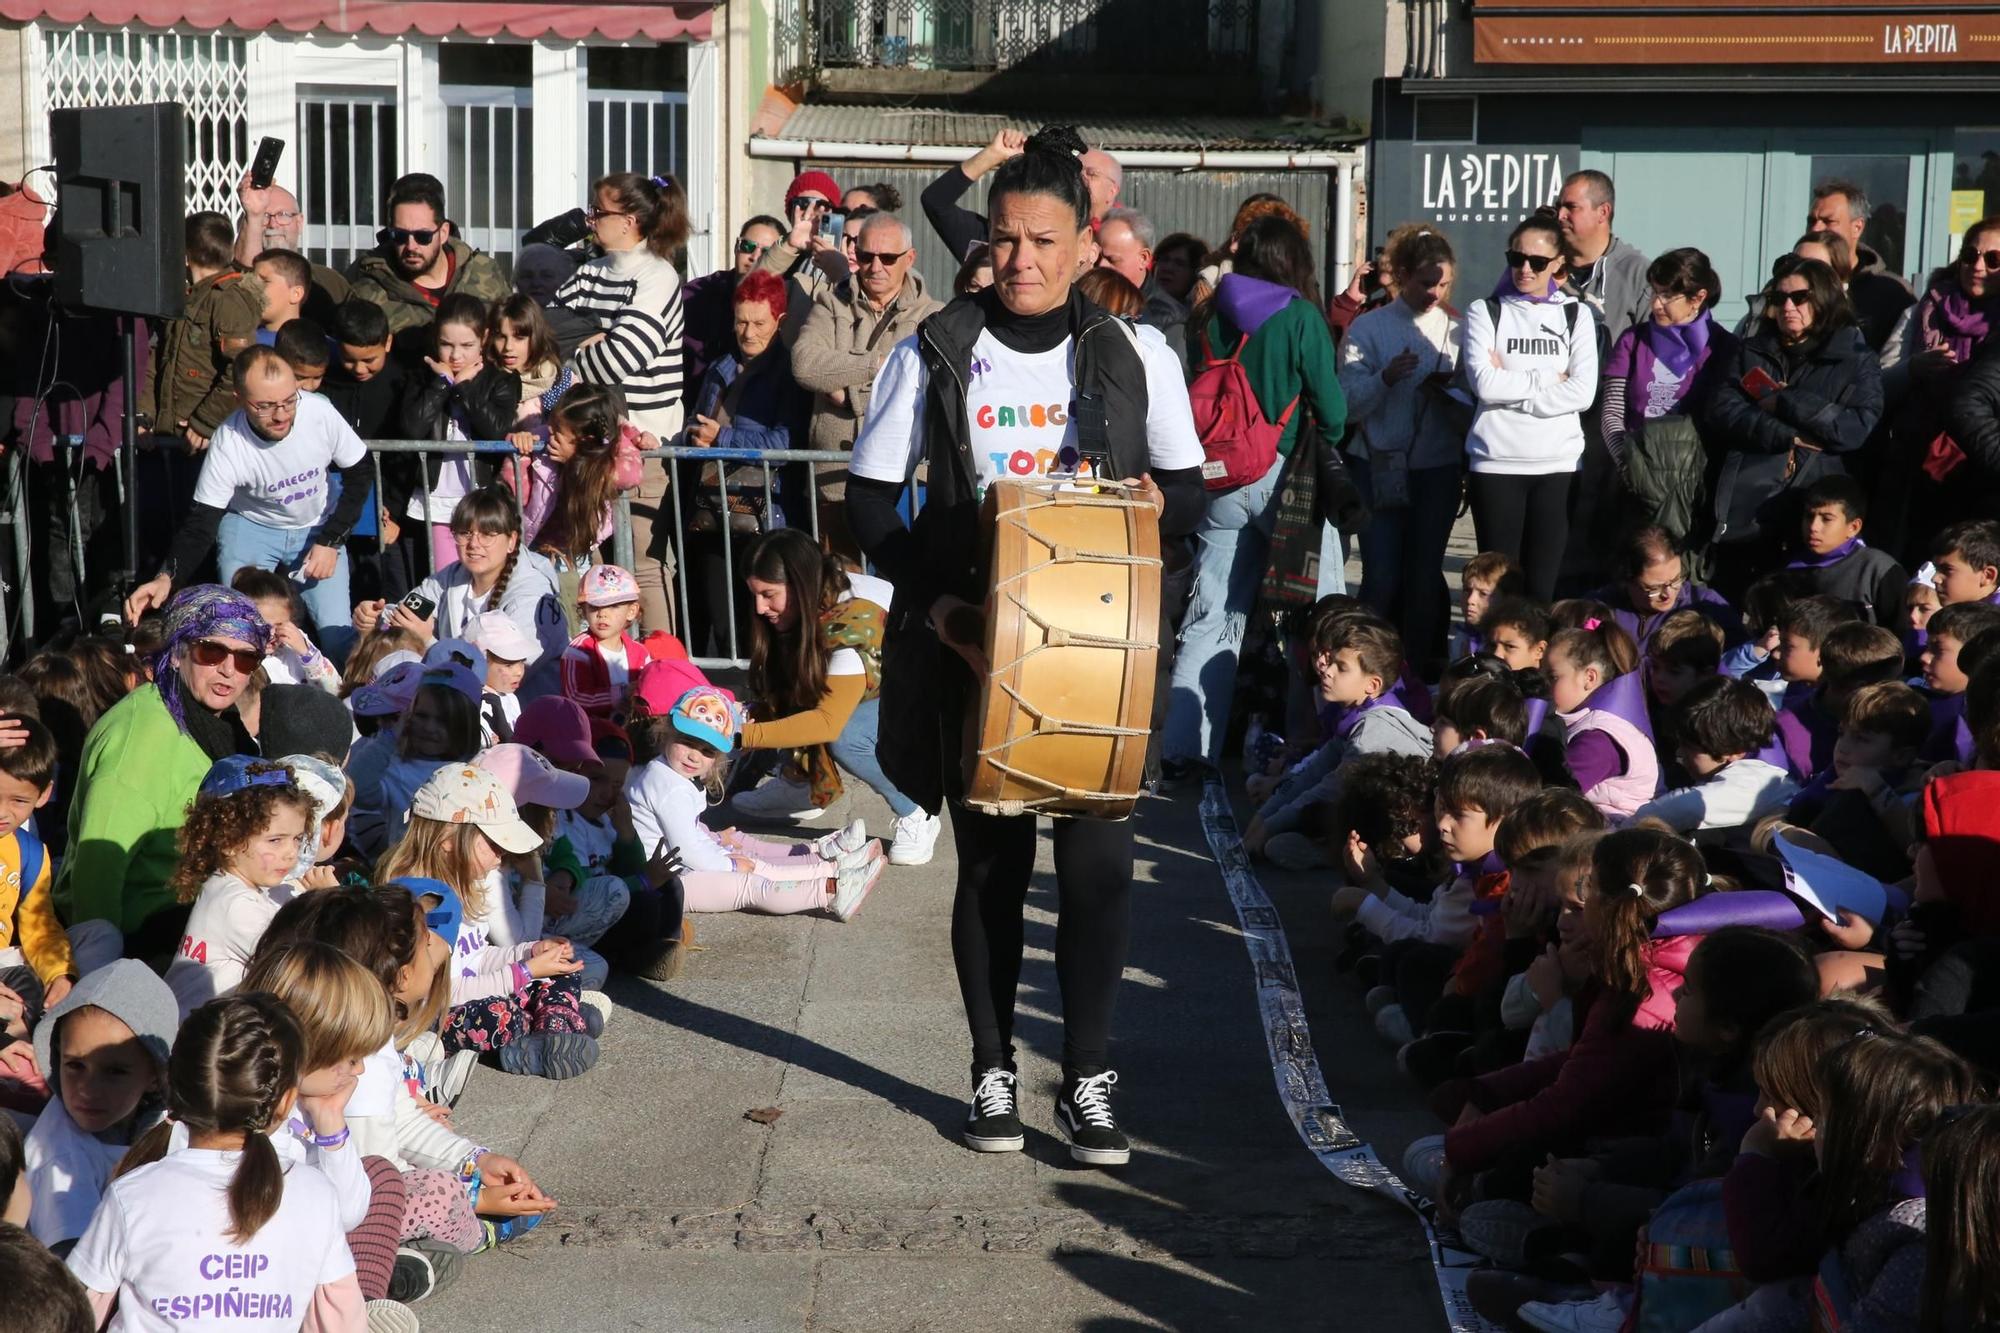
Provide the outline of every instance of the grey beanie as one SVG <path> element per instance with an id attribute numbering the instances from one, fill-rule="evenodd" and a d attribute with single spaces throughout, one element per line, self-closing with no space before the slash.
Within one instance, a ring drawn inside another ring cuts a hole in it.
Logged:
<path id="1" fill-rule="evenodd" d="M 63 1000 L 46 1013 L 33 1034 L 37 1067 L 53 1089 L 58 1080 L 52 1047 L 55 1028 L 62 1017 L 87 1006 L 102 1009 L 128 1025 L 164 1072 L 179 1023 L 178 1001 L 169 986 L 142 961 L 121 958 L 82 977 Z"/>
<path id="2" fill-rule="evenodd" d="M 307 754 L 321 756 L 341 767 L 346 761 L 354 734 L 354 723 L 345 701 L 311 684 L 290 684 L 267 687 L 262 697 L 259 749 L 267 757 Z"/>

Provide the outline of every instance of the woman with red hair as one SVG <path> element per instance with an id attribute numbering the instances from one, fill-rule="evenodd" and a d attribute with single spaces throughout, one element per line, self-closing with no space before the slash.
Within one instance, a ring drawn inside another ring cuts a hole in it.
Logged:
<path id="1" fill-rule="evenodd" d="M 735 635 L 729 628 L 731 601 L 742 603 L 739 580 L 747 550 L 759 533 L 790 523 L 805 525 L 811 520 L 795 497 L 802 495 L 797 465 L 781 468 L 768 489 L 761 465 L 720 462 L 682 465 L 692 618 L 688 648 L 697 655 L 740 656 L 746 643 L 746 606 L 737 605 Z M 775 274 L 755 269 L 739 281 L 732 297 L 736 351 L 711 363 L 692 402 L 684 442 L 688 446 L 768 451 L 805 448 L 809 437 L 811 397 L 793 381 L 788 351 L 777 335 L 787 309 L 787 282 Z"/>

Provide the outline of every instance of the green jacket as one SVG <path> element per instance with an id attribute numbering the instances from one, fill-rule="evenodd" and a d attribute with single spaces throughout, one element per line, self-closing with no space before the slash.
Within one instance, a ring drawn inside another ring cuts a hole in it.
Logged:
<path id="1" fill-rule="evenodd" d="M 177 834 L 211 762 L 199 744 L 176 725 L 156 687 L 141 686 L 107 711 L 87 734 L 70 811 L 68 851 L 53 889 L 53 902 L 66 925 L 94 919 L 110 920 L 129 936 L 151 915 L 176 903 L 169 880 L 179 860 Z"/>
<path id="2" fill-rule="evenodd" d="M 1275 421 L 1295 399 L 1303 400 L 1286 425 L 1278 447 L 1281 456 L 1288 456 L 1295 442 L 1302 414 L 1309 409 L 1324 440 L 1333 445 L 1341 439 L 1346 423 L 1346 404 L 1338 383 L 1336 350 L 1325 318 L 1308 300 L 1294 299 L 1266 320 L 1246 342 L 1240 360 L 1258 402 L 1269 420 Z M 1219 313 L 1210 319 L 1205 335 L 1211 355 L 1226 357 L 1242 335 Z"/>
<path id="3" fill-rule="evenodd" d="M 237 406 L 230 366 L 237 354 L 255 342 L 264 307 L 264 287 L 253 273 L 231 269 L 191 285 L 183 317 L 163 324 L 158 352 L 149 365 L 147 389 L 140 406 L 154 419 L 154 428 L 162 434 L 179 434 L 185 421 L 205 437 L 211 435 Z"/>
<path id="4" fill-rule="evenodd" d="M 349 298 L 370 300 L 384 309 L 393 335 L 428 326 L 434 321 L 437 302 L 447 295 L 463 292 L 490 303 L 508 296 L 512 288 L 495 260 L 454 237 L 445 243 L 452 260 L 450 279 L 443 288 L 427 292 L 408 280 L 392 258 L 377 250 L 362 255 L 348 268 Z"/>

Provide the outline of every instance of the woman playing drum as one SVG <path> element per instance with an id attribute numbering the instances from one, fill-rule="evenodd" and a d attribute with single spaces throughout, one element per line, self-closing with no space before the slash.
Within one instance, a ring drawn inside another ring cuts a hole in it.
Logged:
<path id="1" fill-rule="evenodd" d="M 930 861 L 942 818 L 926 812 L 885 776 L 876 758 L 879 723 L 882 646 L 894 588 L 883 579 L 847 572 L 801 529 L 787 528 L 768 533 L 749 554 L 745 582 L 753 600 L 750 683 L 757 719 L 743 728 L 742 747 L 799 751 L 815 805 L 823 809 L 842 791 L 836 764 L 879 792 L 897 818 L 888 858 L 897 865 L 921 865 Z"/>
<path id="2" fill-rule="evenodd" d="M 877 379 L 870 415 L 852 452 L 849 521 L 863 548 L 898 588 L 885 657 L 880 759 L 895 784 L 933 811 L 949 796 L 959 874 L 952 929 L 954 957 L 973 1042 L 973 1093 L 963 1138 L 976 1151 L 1016 1151 L 1024 1147 L 1011 1033 L 1023 946 L 1023 909 L 1036 851 L 1036 819 L 975 812 L 962 804 L 963 723 L 986 677 L 980 608 L 993 584 L 979 540 L 980 496 L 997 479 L 1067 471 L 1125 481 L 1157 505 L 1162 536 L 1184 536 L 1200 522 L 1204 500 L 1198 444 L 1179 365 L 1158 333 L 1114 319 L 1072 289 L 1091 204 L 1077 157 L 1086 147 L 1071 129 L 1046 129 L 994 173 L 990 197 L 993 288 L 956 299 L 895 348 Z M 1084 818 L 1055 821 L 1054 850 L 1060 903 L 1055 955 L 1064 1011 L 1063 1086 L 1055 1109 L 1076 1161 L 1122 1165 L 1131 1152 L 1110 1111 L 1109 1023 L 1128 945 L 1133 839 L 1130 823 Z M 906 530 L 895 506 L 918 461 L 929 462 L 927 495 L 913 527 Z"/>

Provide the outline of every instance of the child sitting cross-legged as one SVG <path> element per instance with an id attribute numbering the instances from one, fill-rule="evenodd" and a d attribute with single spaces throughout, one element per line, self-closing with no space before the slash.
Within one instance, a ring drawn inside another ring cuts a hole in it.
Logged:
<path id="1" fill-rule="evenodd" d="M 1927 760 L 1957 759 L 1963 763 L 1969 758 L 1970 738 L 1963 725 L 1966 692 L 1970 674 L 1959 659 L 1963 647 L 1981 634 L 2000 627 L 2000 608 L 1981 601 L 1946 606 L 1928 618 L 1926 642 L 1919 657 L 1924 687 L 1931 695 L 1931 725 L 1920 756 Z"/>
<path id="2" fill-rule="evenodd" d="M 1838 625 L 1857 622 L 1856 614 L 1846 604 L 1828 596 L 1817 594 L 1792 600 L 1779 624 L 1779 641 L 1774 657 L 1779 675 L 1787 682 L 1779 707 L 1780 717 L 1778 736 L 1785 750 L 1788 766 L 1795 777 L 1804 778 L 1820 770 L 1830 759 L 1838 715 L 1827 710 L 1818 697 L 1823 673 L 1821 650 L 1826 635 Z"/>
<path id="3" fill-rule="evenodd" d="M 1687 692 L 1679 707 L 1678 762 L 1693 782 L 1641 805 L 1630 820 L 1657 819 L 1677 831 L 1746 830 L 1763 816 L 1785 807 L 1799 790 L 1782 765 L 1774 765 L 1764 756 L 1773 739 L 1776 718 L 1761 691 L 1747 682 L 1712 675 Z"/>
<path id="4" fill-rule="evenodd" d="M 1529 1199 L 1532 1171 L 1551 1153 L 1576 1156 L 1593 1137 L 1660 1132 L 1681 1087 L 1673 1042 L 1673 997 L 1698 937 L 1684 933 L 1655 937 L 1663 914 L 1694 901 L 1709 879 L 1700 855 L 1686 840 L 1653 827 L 1614 831 L 1595 842 L 1579 915 L 1589 962 L 1587 978 L 1575 997 L 1577 1037 L 1567 1051 L 1438 1088 L 1431 1105 L 1453 1128 L 1442 1136 L 1416 1140 L 1405 1157 L 1404 1180 L 1451 1213 L 1481 1198 Z"/>
<path id="5" fill-rule="evenodd" d="M 1720 627 L 1710 618 L 1690 609 L 1669 613 L 1656 628 L 1649 653 L 1642 658 L 1650 721 L 1664 786 L 1681 785 L 1687 777 L 1678 762 L 1680 726 L 1688 693 L 1704 681 L 1714 678 L 1719 671 L 1724 640 Z"/>
<path id="6" fill-rule="evenodd" d="M 1242 840 L 1251 856 L 1264 854 L 1268 839 L 1297 829 L 1309 810 L 1334 800 L 1341 787 L 1341 767 L 1351 756 L 1381 752 L 1426 755 L 1433 749 L 1430 731 L 1405 707 L 1399 682 L 1404 667 L 1401 635 L 1386 622 L 1365 612 L 1327 617 L 1315 626 L 1314 658 L 1321 700 L 1343 709 L 1323 744 L 1286 774 L 1252 820 Z"/>
<path id="7" fill-rule="evenodd" d="M 1498 894 L 1504 883 L 1493 847 L 1498 825 L 1515 807 L 1542 789 L 1540 775 L 1525 754 L 1509 745 L 1496 743 L 1463 750 L 1440 764 L 1435 803 L 1437 832 L 1444 855 L 1453 862 L 1450 878 L 1423 903 L 1391 889 L 1383 893 L 1365 886 L 1351 886 L 1335 896 L 1336 917 L 1348 913 L 1385 945 L 1376 988 L 1368 996 L 1379 1034 L 1399 1046 L 1414 1039 L 1416 1027 L 1442 993 L 1447 977 L 1476 932 L 1475 902 Z M 1413 1017 L 1404 1000 L 1418 1006 Z"/>
<path id="8" fill-rule="evenodd" d="M 1931 562 L 1935 569 L 1934 585 L 1943 606 L 1975 602 L 2000 602 L 2000 523 L 1992 520 L 1967 520 L 1946 528 L 1934 538 L 1931 547 Z"/>
<path id="9" fill-rule="evenodd" d="M 1472 1247 L 1505 1265 L 1538 1269 L 1559 1252 L 1578 1255 L 1598 1281 L 1621 1284 L 1590 1305 L 1569 1305 L 1577 1320 L 1556 1326 L 1586 1328 L 1618 1324 L 1632 1300 L 1622 1285 L 1636 1276 L 1646 1327 L 1691 1328 L 1731 1300 L 1722 1179 L 1755 1117 L 1759 1093 L 1752 1065 L 1759 1035 L 1773 1019 L 1817 999 L 1818 977 L 1795 935 L 1737 924 L 1713 931 L 1692 951 L 1675 1002 L 1675 1039 L 1688 1076 L 1673 1126 L 1665 1135 L 1606 1141 L 1582 1156 L 1553 1160 L 1534 1171 L 1531 1206 L 1509 1200 L 1475 1203 L 1460 1218 L 1461 1233 Z M 1483 1300 L 1492 1284 L 1481 1280 L 1470 1295 L 1491 1319 L 1546 1317 L 1557 1293 L 1549 1291 L 1534 1307 L 1494 1308 Z M 1699 1247 L 1709 1252 L 1691 1260 L 1686 1250 Z"/>
<path id="10" fill-rule="evenodd" d="M 1861 538 L 1867 512 L 1867 492 L 1859 481 L 1843 473 L 1824 476 L 1807 489 L 1803 497 L 1802 548 L 1789 567 L 1804 572 L 1811 580 L 1814 592 L 1829 595 L 1854 607 L 1865 622 L 1896 629 L 1903 611 L 1904 589 L 1909 577 L 1902 565 L 1886 552 L 1869 547 Z"/>
<path id="11" fill-rule="evenodd" d="M 748 911 L 782 915 L 825 909 L 842 922 L 853 920 L 887 863 L 866 846 L 829 856 L 815 843 L 789 844 L 755 838 L 734 829 L 712 830 L 700 818 L 709 804 L 722 798 L 726 757 L 733 749 L 742 720 L 734 700 L 712 685 L 688 689 L 663 717 L 643 713 L 634 723 L 635 768 L 626 786 L 634 827 L 644 846 L 677 851 L 688 868 L 680 877 L 689 911 Z"/>
<path id="12" fill-rule="evenodd" d="M 1432 1005 L 1423 1025 L 1424 1035 L 1400 1053 L 1398 1062 L 1427 1090 L 1457 1073 L 1472 1074 L 1519 1061 L 1529 1037 L 1529 1021 L 1510 1028 L 1505 1020 L 1507 998 L 1537 959 L 1554 950 L 1560 901 L 1557 865 L 1563 846 L 1580 834 L 1604 828 L 1603 816 L 1574 790 L 1552 789 L 1539 792 L 1516 805 L 1499 824 L 1494 849 L 1505 869 L 1505 886 L 1497 899 L 1481 899 L 1476 937 L 1454 966 L 1446 993 Z"/>
<path id="13" fill-rule="evenodd" d="M 1550 685 L 1552 706 L 1565 728 L 1565 761 L 1577 788 L 1610 819 L 1626 816 L 1657 794 L 1659 770 L 1640 676 L 1638 648 L 1629 635 L 1607 616 L 1588 615 L 1578 627 L 1558 631 L 1542 664 Z"/>
<path id="14" fill-rule="evenodd" d="M 1902 879 L 1911 869 L 1905 849 L 1919 840 L 1920 820 L 1913 796 L 1921 781 L 1920 747 L 1929 725 L 1929 710 L 1919 692 L 1895 681 L 1874 683 L 1855 691 L 1846 703 L 1830 765 L 1802 787 L 1787 809 L 1786 821 L 1817 833 L 1848 863 L 1886 880 Z"/>

